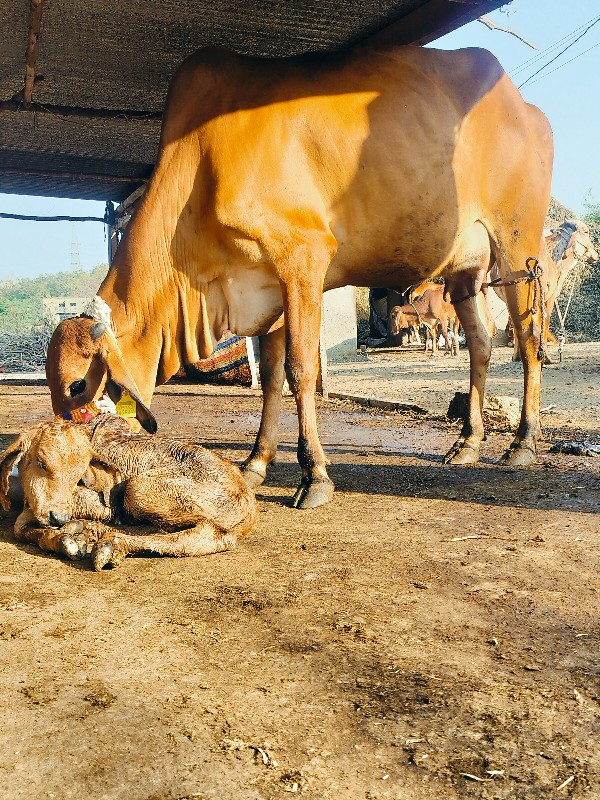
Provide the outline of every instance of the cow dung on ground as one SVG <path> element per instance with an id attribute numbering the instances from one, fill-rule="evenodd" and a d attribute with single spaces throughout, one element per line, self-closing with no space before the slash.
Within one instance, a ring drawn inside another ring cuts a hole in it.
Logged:
<path id="1" fill-rule="evenodd" d="M 518 426 L 520 419 L 520 405 L 517 397 L 498 395 L 486 395 L 483 407 L 483 416 L 486 429 L 503 430 L 514 429 Z M 449 405 L 447 413 L 448 418 L 464 420 L 468 410 L 468 393 L 456 392 Z"/>

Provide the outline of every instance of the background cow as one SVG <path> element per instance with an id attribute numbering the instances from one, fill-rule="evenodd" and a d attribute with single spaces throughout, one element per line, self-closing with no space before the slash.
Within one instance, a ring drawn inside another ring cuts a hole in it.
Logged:
<path id="1" fill-rule="evenodd" d="M 402 329 L 412 328 L 417 331 L 422 324 L 426 329 L 426 338 L 425 349 L 427 350 L 428 340 L 432 340 L 432 355 L 438 351 L 437 342 L 440 330 L 446 346 L 446 351 L 454 355 L 458 355 L 458 325 L 457 314 L 453 305 L 443 298 L 443 285 L 423 283 L 426 287 L 423 291 L 415 295 L 408 304 L 392 307 L 390 314 L 390 331 L 392 335 L 398 335 Z"/>
<path id="2" fill-rule="evenodd" d="M 545 237 L 545 244 L 548 256 L 544 263 L 544 274 L 546 305 L 546 317 L 548 325 L 556 301 L 560 295 L 564 282 L 571 271 L 579 264 L 593 264 L 600 260 L 600 256 L 594 247 L 587 224 L 580 220 L 576 219 L 564 221 L 560 226 L 551 230 Z M 509 317 L 507 332 L 509 342 L 514 346 L 513 360 L 520 360 L 518 340 L 514 336 L 514 327 Z M 495 286 L 494 290 L 500 299 L 506 303 L 506 292 L 502 286 Z M 501 280 L 498 268 L 495 263 L 490 272 L 490 280 Z M 546 363 L 551 363 L 547 357 Z"/>
<path id="3" fill-rule="evenodd" d="M 214 48 L 202 49 L 183 63 L 168 92 L 156 169 L 98 294 L 97 317 L 68 320 L 59 325 L 48 350 L 47 373 L 55 411 L 72 409 L 107 391 L 116 396 L 124 386 L 137 400 L 139 421 L 150 431 L 157 425 L 148 407 L 155 387 L 177 372 L 180 365 L 210 355 L 223 330 L 260 337 L 263 411 L 256 444 L 245 465 L 248 481 L 260 484 L 275 453 L 284 371 L 295 398 L 299 422 L 298 458 L 303 474 L 293 504 L 307 509 L 329 501 L 334 491 L 317 431 L 315 402 L 322 291 L 349 284 L 385 287 L 407 286 L 443 274 L 452 299 L 468 296 L 456 309 L 468 341 L 471 360 L 469 416 L 449 457 L 455 464 L 476 461 L 484 434 L 481 408 L 491 344 L 474 302 L 494 256 L 502 275 L 520 281 L 507 289 L 507 300 L 523 353 L 525 393 L 520 427 L 505 461 L 516 466 L 532 463 L 539 432 L 541 318 L 525 268 L 527 258 L 543 258 L 542 231 L 550 194 L 552 147 L 549 123 L 539 110 L 526 103 L 492 54 L 476 48 L 450 52 L 418 47 L 375 47 L 367 44 L 346 52 L 281 60 L 248 58 Z"/>

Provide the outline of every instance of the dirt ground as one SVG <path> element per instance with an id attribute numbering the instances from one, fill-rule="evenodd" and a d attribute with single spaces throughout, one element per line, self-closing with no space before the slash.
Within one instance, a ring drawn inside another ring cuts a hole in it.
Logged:
<path id="1" fill-rule="evenodd" d="M 454 798 L 600 798 L 600 522 L 599 459 L 549 454 L 549 445 L 558 438 L 599 443 L 600 345 L 572 345 L 567 362 L 545 370 L 545 436 L 537 466 L 522 471 L 493 464 L 511 440 L 509 431 L 490 432 L 477 467 L 446 467 L 440 461 L 459 430 L 441 415 L 453 393 L 466 387 L 466 357 L 430 359 L 419 353 L 376 353 L 354 368 L 336 367 L 331 388 L 419 404 L 433 412 L 420 417 L 362 407 L 344 401 L 319 402 L 320 427 L 338 492 L 329 507 L 303 513 L 287 506 L 299 473 L 295 461 L 296 422 L 291 399 L 285 397 L 280 455 L 259 493 L 260 521 L 234 552 L 196 559 L 130 558 L 117 570 L 94 574 L 87 564 L 64 562 L 11 539 L 12 517 L 0 519 L 0 705 L 0 796 L 7 799 L 212 800 L 274 800 L 296 794 L 308 800 L 450 800 Z M 257 391 L 176 385 L 159 389 L 154 404 L 162 433 L 195 438 L 237 460 L 248 452 L 258 426 L 260 403 Z M 49 395 L 43 386 L 0 386 L 0 443 L 49 415 Z M 520 395 L 520 367 L 508 363 L 508 351 L 495 351 L 489 391 Z"/>

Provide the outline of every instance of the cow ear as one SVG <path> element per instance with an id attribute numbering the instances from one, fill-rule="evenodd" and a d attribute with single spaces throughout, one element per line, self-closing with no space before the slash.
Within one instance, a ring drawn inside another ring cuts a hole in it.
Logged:
<path id="1" fill-rule="evenodd" d="M 155 417 L 143 401 L 139 390 L 133 378 L 129 372 L 114 336 L 110 336 L 110 340 L 101 355 L 108 373 L 108 379 L 106 385 L 106 391 L 115 404 L 121 399 L 122 392 L 126 391 L 136 403 L 136 417 L 144 429 L 150 433 L 155 433 L 157 429 L 157 423 Z"/>
<path id="2" fill-rule="evenodd" d="M 0 453 L 0 504 L 5 511 L 10 510 L 12 496 L 10 476 L 13 469 L 20 461 L 24 453 L 28 450 L 32 443 L 34 436 L 38 429 L 37 426 L 18 436 L 4 452 Z"/>

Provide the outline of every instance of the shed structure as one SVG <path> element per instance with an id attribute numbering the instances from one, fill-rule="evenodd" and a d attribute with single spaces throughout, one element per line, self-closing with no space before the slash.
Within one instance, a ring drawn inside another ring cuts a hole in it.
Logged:
<path id="1" fill-rule="evenodd" d="M 502 5 L 498 0 L 250 0 L 112 0 L 0 0 L 0 127 L 0 192 L 118 201 L 123 200 L 148 180 L 156 157 L 163 104 L 170 79 L 180 62 L 195 50 L 206 45 L 220 45 L 247 55 L 275 57 L 340 50 L 375 34 L 383 41 L 424 44 Z"/>

